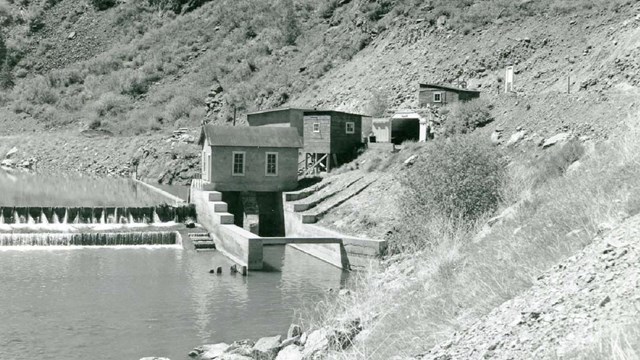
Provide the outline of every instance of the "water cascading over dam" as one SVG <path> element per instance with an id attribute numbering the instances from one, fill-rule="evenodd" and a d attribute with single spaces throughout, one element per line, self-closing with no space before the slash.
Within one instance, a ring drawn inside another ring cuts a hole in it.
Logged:
<path id="1" fill-rule="evenodd" d="M 140 223 L 154 223 L 174 221 L 182 222 L 190 218 L 195 218 L 195 209 L 190 206 L 177 207 L 166 205 L 151 207 L 0 207 L 0 224 L 117 224 Z"/>
<path id="2" fill-rule="evenodd" d="M 181 245 L 182 241 L 180 235 L 176 232 L 128 232 L 124 233 L 46 233 L 38 234 L 16 233 L 0 234 L 0 246 L 111 246 L 170 245 Z"/>

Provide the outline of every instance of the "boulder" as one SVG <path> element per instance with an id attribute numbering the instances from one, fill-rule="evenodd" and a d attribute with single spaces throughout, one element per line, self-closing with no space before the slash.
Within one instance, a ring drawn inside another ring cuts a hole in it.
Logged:
<path id="1" fill-rule="evenodd" d="M 281 347 L 282 348 L 286 347 L 292 344 L 299 344 L 300 342 L 300 336 L 294 336 L 296 337 L 292 337 L 288 338 L 282 342 Z"/>
<path id="2" fill-rule="evenodd" d="M 230 346 L 225 343 L 217 343 L 219 344 L 205 345 L 201 346 L 202 351 L 201 358 L 203 360 L 212 360 L 217 358 L 221 356 Z"/>
<path id="3" fill-rule="evenodd" d="M 254 343 L 250 340 L 243 340 L 241 341 L 236 341 L 227 349 L 225 353 L 230 355 L 232 354 L 239 355 L 247 357 L 253 357 L 253 349 Z"/>
<path id="4" fill-rule="evenodd" d="M 523 139 L 526 133 L 524 130 L 520 130 L 513 134 L 509 139 L 506 144 L 506 146 L 511 146 Z"/>
<path id="5" fill-rule="evenodd" d="M 13 160 L 9 159 L 5 159 L 1 161 L 0 162 L 0 166 L 5 167 L 14 167 L 15 163 Z"/>
<path id="6" fill-rule="evenodd" d="M 410 166 L 414 164 L 417 158 L 417 155 L 413 155 L 411 156 L 403 162 L 403 165 L 406 166 Z"/>
<path id="7" fill-rule="evenodd" d="M 303 358 L 302 349 L 300 346 L 294 345 L 289 345 L 281 350 L 278 354 L 276 358 L 276 360 L 302 360 Z"/>
<path id="8" fill-rule="evenodd" d="M 259 339 L 253 347 L 253 354 L 254 358 L 261 360 L 273 360 L 277 355 L 281 345 L 281 335 L 270 337 L 266 337 Z"/>
<path id="9" fill-rule="evenodd" d="M 18 150 L 15 146 L 12 148 L 6 153 L 5 158 L 9 158 L 16 154 L 18 151 Z"/>
<path id="10" fill-rule="evenodd" d="M 226 353 L 224 354 L 215 360 L 253 360 L 254 358 L 250 356 L 245 356 L 238 354 L 228 354 Z"/>
<path id="11" fill-rule="evenodd" d="M 287 338 L 292 338 L 297 337 L 302 335 L 302 331 L 300 326 L 295 324 L 291 324 L 287 333 Z"/>
<path id="12" fill-rule="evenodd" d="M 328 351 L 330 343 L 329 339 L 330 331 L 326 328 L 321 328 L 310 333 L 307 338 L 303 352 L 302 351 L 303 358 L 314 358 L 317 354 L 322 353 Z"/>
<path id="13" fill-rule="evenodd" d="M 497 145 L 498 145 L 502 142 L 501 139 L 502 136 L 500 131 L 494 131 L 491 135 L 490 139 L 492 144 Z"/>
<path id="14" fill-rule="evenodd" d="M 560 133 L 553 136 L 545 140 L 542 146 L 544 148 L 546 148 L 554 145 L 559 142 L 563 142 L 567 140 L 570 136 L 570 133 L 564 132 L 565 133 Z"/>

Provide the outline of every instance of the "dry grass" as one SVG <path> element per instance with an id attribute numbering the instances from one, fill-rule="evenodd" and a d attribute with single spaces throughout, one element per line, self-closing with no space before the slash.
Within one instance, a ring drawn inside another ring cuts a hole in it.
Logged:
<path id="1" fill-rule="evenodd" d="M 435 217 L 425 220 L 439 241 L 430 249 L 415 248 L 388 260 L 383 271 L 374 271 L 358 275 L 353 285 L 357 290 L 350 296 L 318 305 L 319 316 L 308 322 L 316 326 L 340 317 L 359 317 L 364 320 L 366 330 L 360 335 L 353 349 L 345 353 L 335 353 L 333 358 L 366 359 L 384 359 L 397 355 L 413 355 L 429 349 L 437 342 L 447 338 L 451 332 L 471 323 L 500 304 L 530 287 L 534 278 L 549 267 L 587 245 L 595 235 L 640 210 L 640 144 L 636 141 L 640 133 L 640 118 L 639 114 L 628 119 L 628 128 L 612 140 L 598 145 L 581 159 L 581 165 L 571 173 L 549 178 L 543 183 L 535 184 L 531 180 L 541 168 L 523 161 L 510 165 L 508 179 L 503 187 L 504 208 L 518 201 L 516 215 L 496 225 L 479 237 L 480 224 L 465 224 L 454 219 Z M 621 334 L 603 340 L 603 354 L 610 351 L 617 359 L 634 359 L 637 354 L 637 336 Z"/>

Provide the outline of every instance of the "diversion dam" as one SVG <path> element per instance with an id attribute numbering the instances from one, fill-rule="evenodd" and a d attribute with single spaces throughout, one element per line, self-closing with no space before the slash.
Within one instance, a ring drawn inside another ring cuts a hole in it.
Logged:
<path id="1" fill-rule="evenodd" d="M 139 223 L 182 222 L 190 218 L 195 218 L 195 208 L 191 206 L 179 206 L 162 205 L 150 207 L 0 207 L 0 224 L 126 224 Z"/>
<path id="2" fill-rule="evenodd" d="M 134 232 L 112 233 L 4 233 L 0 233 L 0 246 L 131 246 L 154 245 L 182 245 L 181 235 L 176 231 L 170 232 Z"/>

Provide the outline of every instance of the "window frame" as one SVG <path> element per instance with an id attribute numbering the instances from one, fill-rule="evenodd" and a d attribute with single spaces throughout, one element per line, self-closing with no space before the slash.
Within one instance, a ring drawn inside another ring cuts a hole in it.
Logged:
<path id="1" fill-rule="evenodd" d="M 273 177 L 277 177 L 279 172 L 279 168 L 278 161 L 279 156 L 278 152 L 266 152 L 265 155 L 265 176 Z M 275 173 L 269 173 L 269 155 L 274 155 L 275 157 Z"/>
<path id="2" fill-rule="evenodd" d="M 312 129 L 314 133 L 320 133 L 320 123 L 317 121 L 316 121 L 312 124 L 313 128 Z"/>
<path id="3" fill-rule="evenodd" d="M 246 152 L 244 151 L 233 151 L 232 154 L 232 176 L 245 176 L 246 172 Z M 242 173 L 237 173 L 235 172 L 236 164 L 236 155 L 242 155 Z"/>
<path id="4" fill-rule="evenodd" d="M 350 121 L 345 123 L 345 133 L 348 134 L 355 134 L 355 122 Z M 351 125 L 351 132 L 349 129 L 349 125 Z"/>
<path id="5" fill-rule="evenodd" d="M 436 103 L 443 103 L 443 92 L 439 91 L 440 92 L 433 92 L 433 102 Z M 436 96 L 439 96 L 439 99 L 436 99 Z"/>

